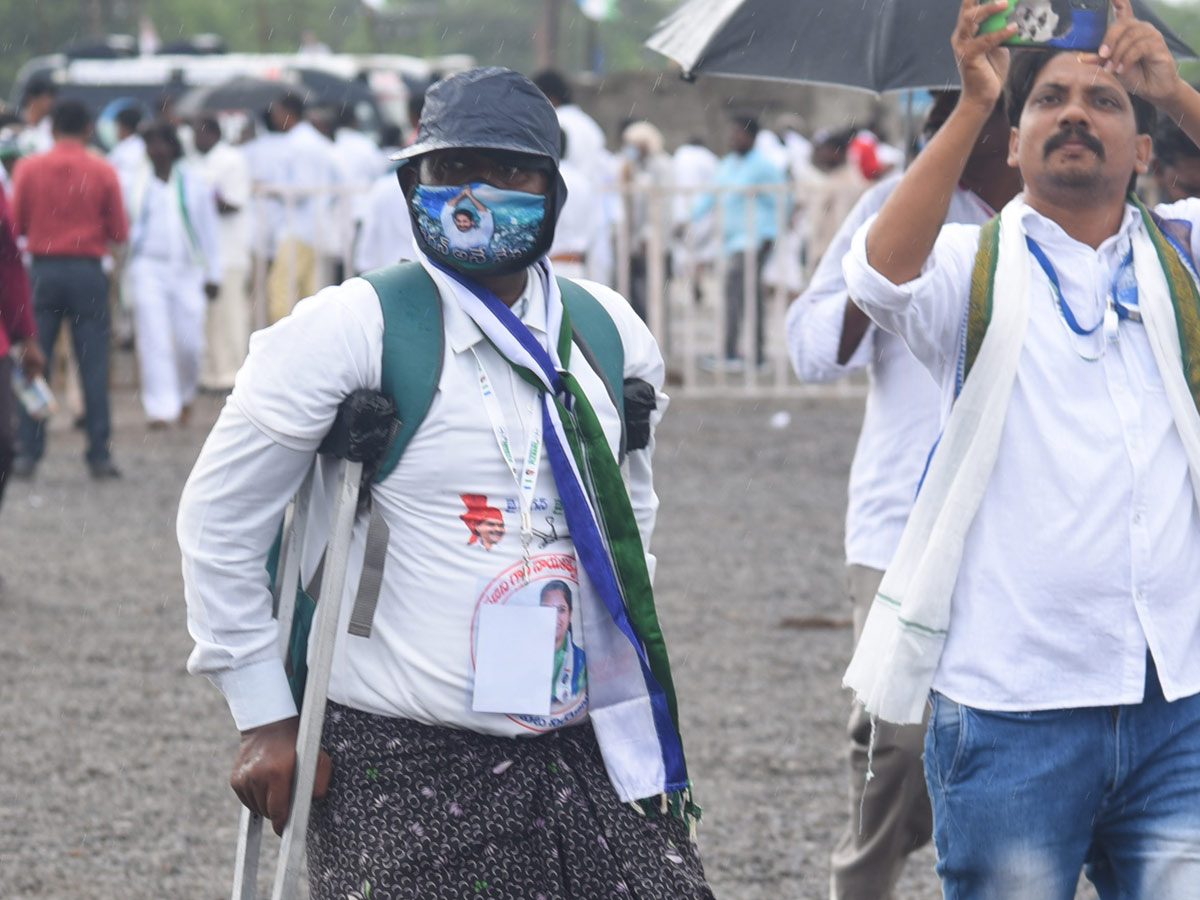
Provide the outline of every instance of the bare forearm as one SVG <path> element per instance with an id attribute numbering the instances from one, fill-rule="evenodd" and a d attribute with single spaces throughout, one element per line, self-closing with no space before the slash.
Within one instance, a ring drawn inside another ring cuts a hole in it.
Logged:
<path id="1" fill-rule="evenodd" d="M 1175 97 L 1161 105 L 1162 112 L 1170 117 L 1191 140 L 1195 145 L 1200 146 L 1200 93 L 1185 82 L 1181 81 Z"/>
<path id="2" fill-rule="evenodd" d="M 914 163 L 881 209 L 866 238 L 867 259 L 872 267 L 895 284 L 902 284 L 917 277 L 933 246 L 947 213 L 950 201 L 980 131 L 992 111 L 991 106 L 966 102 L 964 98 Z"/>

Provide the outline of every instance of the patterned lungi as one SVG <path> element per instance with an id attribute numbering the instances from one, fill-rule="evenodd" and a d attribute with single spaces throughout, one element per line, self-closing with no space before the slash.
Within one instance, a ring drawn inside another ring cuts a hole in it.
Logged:
<path id="1" fill-rule="evenodd" d="M 313 900 L 574 900 L 712 900 L 695 847 L 682 820 L 670 814 L 648 814 L 618 799 L 607 777 L 592 727 L 586 724 L 531 738 L 504 738 L 361 712 L 330 702 L 323 742 L 333 761 L 333 775 L 326 797 L 315 802 L 307 847 Z"/>

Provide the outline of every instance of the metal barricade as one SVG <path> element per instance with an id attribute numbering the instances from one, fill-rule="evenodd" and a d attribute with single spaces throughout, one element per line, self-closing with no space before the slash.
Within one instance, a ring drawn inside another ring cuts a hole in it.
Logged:
<path id="1" fill-rule="evenodd" d="M 769 254 L 783 255 L 794 242 L 779 240 L 792 228 L 793 187 L 786 183 L 742 187 L 681 188 L 668 185 L 633 185 L 608 188 L 622 198 L 621 208 L 632 209 L 639 193 L 647 211 L 645 222 L 633 222 L 626 218 L 614 223 L 615 271 L 612 281 L 618 291 L 628 298 L 638 251 L 644 252 L 646 321 L 664 353 L 672 394 L 692 396 L 817 397 L 863 395 L 865 382 L 860 376 L 825 384 L 806 384 L 795 377 L 786 347 L 784 324 L 787 310 L 799 290 L 784 283 L 784 264 L 776 258 L 775 279 L 763 284 L 764 262 L 757 239 L 745 240 L 740 248 L 727 253 L 724 245 L 728 198 L 743 197 L 743 235 L 758 237 L 755 198 L 771 197 L 776 238 Z M 740 290 L 744 300 L 738 329 L 740 363 L 726 363 L 725 330 L 731 266 L 741 264 Z M 708 253 L 699 245 L 693 228 L 670 211 L 692 206 L 701 195 L 712 195 L 711 240 L 717 245 Z M 760 304 L 755 300 L 762 291 L 763 362 L 756 360 L 756 336 L 759 326 Z M 810 272 L 802 271 L 805 283 Z"/>

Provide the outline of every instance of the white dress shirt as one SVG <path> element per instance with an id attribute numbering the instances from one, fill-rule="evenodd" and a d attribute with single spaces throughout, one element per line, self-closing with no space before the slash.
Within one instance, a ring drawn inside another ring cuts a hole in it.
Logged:
<path id="1" fill-rule="evenodd" d="M 1100 329 L 1086 339 L 1071 332 L 1061 318 L 1049 278 L 1033 263 L 1030 317 L 992 476 L 965 540 L 945 645 L 933 687 L 957 702 L 986 709 L 1016 711 L 1138 703 L 1143 697 L 1147 646 L 1168 701 L 1200 692 L 1200 518 L 1183 448 L 1143 326 L 1123 320 L 1117 341 L 1106 342 Z M 905 285 L 895 286 L 867 264 L 864 239 L 871 220 L 856 233 L 844 270 L 850 294 L 879 325 L 900 336 L 940 385 L 943 420 L 952 402 L 965 313 L 979 233 L 978 226 L 944 226 L 920 277 Z M 1069 237 L 1057 224 L 1025 206 L 1021 216 L 1026 233 L 1042 247 L 1056 271 L 1065 300 L 1083 328 L 1099 322 L 1131 232 L 1144 226 L 1130 205 L 1118 232 L 1094 249 Z M 1200 221 L 1200 199 L 1157 208 L 1160 215 L 1193 223 Z M 1200 234 L 1193 228 L 1191 254 L 1200 254 Z"/>
<path id="2" fill-rule="evenodd" d="M 566 136 L 566 152 L 564 158 L 597 181 L 603 181 L 603 170 L 607 153 L 604 132 L 592 117 L 575 104 L 563 104 L 556 108 L 556 112 L 560 127 Z"/>
<path id="3" fill-rule="evenodd" d="M 292 238 L 325 251 L 338 252 L 341 246 L 341 224 L 349 222 L 349 214 L 339 215 L 340 207 L 333 189 L 342 182 L 342 169 L 335 153 L 333 143 L 306 121 L 301 121 L 277 139 L 267 140 L 257 149 L 257 166 L 268 184 L 286 189 L 299 190 L 290 200 L 272 202 L 274 212 L 269 219 L 275 226 L 274 239 Z"/>
<path id="4" fill-rule="evenodd" d="M 27 156 L 48 151 L 53 147 L 55 142 L 52 129 L 52 116 L 47 114 L 35 125 L 22 129 L 17 138 L 22 156 Z"/>
<path id="5" fill-rule="evenodd" d="M 789 154 L 782 140 L 772 131 L 762 127 L 758 132 L 755 138 L 754 146 L 761 153 L 775 166 L 781 170 L 787 170 L 789 162 Z"/>
<path id="6" fill-rule="evenodd" d="M 388 166 L 388 160 L 377 144 L 366 135 L 353 128 L 341 127 L 335 132 L 334 145 L 337 157 L 342 169 L 342 181 L 355 189 L 351 202 L 351 212 L 354 223 L 362 222 L 366 207 L 366 193 L 375 180 L 384 174 Z"/>
<path id="7" fill-rule="evenodd" d="M 151 169 L 139 170 L 123 187 L 130 222 L 129 253 L 131 262 L 141 258 L 152 259 L 179 269 L 182 274 L 200 276 L 206 283 L 220 283 L 222 271 L 222 259 L 218 231 L 216 203 L 213 187 L 186 162 L 179 162 L 166 182 L 156 177 Z M 182 193 L 177 183 L 177 177 L 182 181 Z"/>
<path id="8" fill-rule="evenodd" d="M 567 199 L 556 220 L 554 239 L 549 254 L 552 258 L 560 254 L 578 254 L 586 259 L 583 263 L 565 261 L 555 263 L 557 273 L 569 277 L 589 277 L 594 280 L 604 280 L 611 263 L 611 230 L 605 214 L 604 201 L 591 177 L 564 159 L 559 170 L 568 191 Z"/>
<path id="9" fill-rule="evenodd" d="M 787 343 L 794 368 L 801 379 L 810 382 L 832 381 L 865 367 L 869 384 L 861 432 L 850 471 L 845 542 L 846 562 L 885 571 L 890 562 L 914 502 L 917 486 L 940 426 L 938 386 L 899 338 L 871 324 L 846 364 L 837 363 L 847 294 L 841 263 L 859 226 L 882 207 L 901 179 L 897 175 L 885 179 L 862 196 L 835 235 L 804 293 L 789 308 L 786 320 Z M 959 187 L 952 196 L 945 222 L 982 224 L 994 213 L 973 193 Z"/>
<path id="10" fill-rule="evenodd" d="M 480 604 L 498 582 L 520 568 L 522 556 L 517 483 L 500 452 L 480 386 L 479 365 L 487 372 L 518 447 L 525 447 L 534 389 L 518 378 L 444 287 L 445 360 L 433 404 L 393 473 L 373 490 L 374 501 L 391 529 L 384 579 L 370 639 L 344 633 L 360 572 L 367 522 L 361 518 L 355 529 L 329 697 L 337 702 L 375 713 L 503 735 L 528 735 L 566 722 L 534 723 L 511 716 L 472 711 L 474 633 Z M 197 643 L 188 668 L 209 676 L 224 693 L 240 730 L 295 714 L 278 651 L 264 564 L 286 502 L 299 484 L 342 399 L 356 388 L 379 388 L 383 325 L 379 300 L 366 280 L 353 279 L 300 302 L 291 315 L 252 337 L 250 355 L 183 491 L 178 522 L 190 630 Z M 625 348 L 625 374 L 662 386 L 664 365 L 652 336 L 621 297 L 598 284 L 586 285 L 613 317 Z M 535 484 L 533 557 L 572 567 L 575 557 L 548 462 L 543 460 Z M 644 542 L 648 544 L 657 509 L 650 468 L 650 447 L 628 454 L 630 498 Z M 590 398 L 614 451 L 619 440 L 621 422 L 601 380 L 576 349 L 569 366 Z M 488 550 L 467 528 L 465 495 L 481 495 L 505 520 L 505 536 Z M 523 319 L 535 336 L 545 341 L 545 309 L 537 279 L 529 279 Z M 308 578 L 319 554 L 311 544 L 301 566 Z M 587 651 L 577 606 L 572 632 Z M 661 393 L 655 423 L 667 402 Z"/>
<path id="11" fill-rule="evenodd" d="M 253 253 L 268 259 L 274 251 L 282 207 L 278 199 L 268 196 L 260 190 L 281 180 L 282 176 L 278 169 L 275 145 L 282 142 L 285 136 L 282 132 L 262 131 L 250 140 L 238 145 L 237 149 L 243 153 L 249 168 L 252 187 L 252 196 L 250 212 L 250 225 L 253 236 Z"/>
<path id="12" fill-rule="evenodd" d="M 145 142 L 141 136 L 135 133 L 127 136 L 115 144 L 108 154 L 108 160 L 121 178 L 129 178 L 140 168 L 149 167 L 150 163 L 145 151 Z"/>
<path id="13" fill-rule="evenodd" d="M 218 215 L 218 229 L 223 264 L 230 269 L 247 269 L 250 264 L 251 235 L 250 220 L 251 179 L 248 161 L 242 151 L 221 139 L 205 153 L 194 157 L 192 165 L 213 187 L 218 197 L 230 206 L 237 207 L 237 211 Z"/>
<path id="14" fill-rule="evenodd" d="M 698 194 L 685 189 L 708 188 L 713 184 L 719 163 L 717 155 L 704 146 L 690 143 L 679 146 L 672 157 L 673 181 L 677 191 L 672 210 L 672 222 L 675 227 L 684 225 L 688 227 L 688 239 L 679 241 L 673 249 L 673 263 L 678 271 L 686 271 L 698 262 L 714 260 L 717 254 L 717 239 L 712 211 L 697 220 L 692 220 L 691 213 Z"/>
<path id="15" fill-rule="evenodd" d="M 355 249 L 355 267 L 359 274 L 404 260 L 416 259 L 416 254 L 413 248 L 413 230 L 407 203 L 395 173 L 388 173 L 379 177 L 372 185 L 365 198 L 363 223 Z"/>

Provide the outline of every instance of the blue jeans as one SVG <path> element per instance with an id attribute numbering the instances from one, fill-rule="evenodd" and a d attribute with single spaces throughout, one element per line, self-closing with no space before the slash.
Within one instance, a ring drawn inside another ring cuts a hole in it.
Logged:
<path id="1" fill-rule="evenodd" d="M 31 268 L 34 317 L 40 346 L 46 358 L 47 372 L 51 370 L 54 346 L 64 319 L 70 324 L 74 352 L 78 364 L 85 405 L 84 423 L 88 441 L 87 462 L 94 464 L 108 461 L 110 452 L 110 417 L 108 392 L 110 317 L 108 303 L 108 280 L 98 259 L 88 257 L 35 256 Z M 18 436 L 19 454 L 35 461 L 42 459 L 45 445 L 45 424 L 30 417 L 21 409 Z"/>
<path id="2" fill-rule="evenodd" d="M 1153 664 L 1149 662 L 1143 702 L 1135 705 L 1026 712 L 992 712 L 961 706 L 934 691 L 925 747 L 926 780 L 933 805 L 937 868 L 947 900 L 1072 900 L 1082 866 L 1104 900 L 1189 900 L 1200 897 L 1200 694 L 1169 703 L 1163 697 Z"/>

